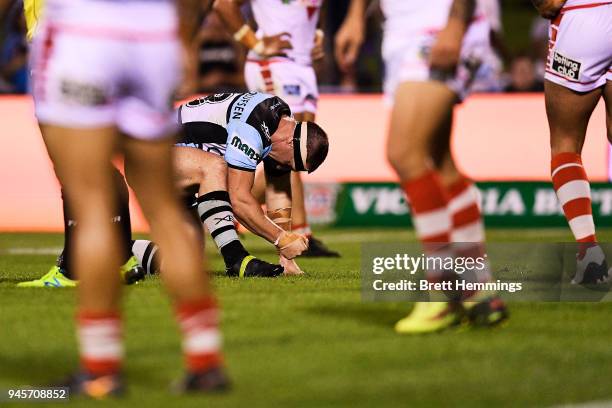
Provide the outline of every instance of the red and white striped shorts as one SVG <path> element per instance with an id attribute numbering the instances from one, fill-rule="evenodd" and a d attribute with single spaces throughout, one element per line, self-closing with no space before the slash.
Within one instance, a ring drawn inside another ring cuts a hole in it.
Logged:
<path id="1" fill-rule="evenodd" d="M 280 58 L 274 59 L 268 60 L 248 60 L 245 66 L 245 80 L 249 91 L 254 91 L 263 92 L 279 96 L 289 105 L 293 113 L 300 113 L 307 112 L 316 113 L 318 99 L 319 95 L 316 75 L 313 68 L 310 66 L 299 64 L 287 59 Z"/>
<path id="2" fill-rule="evenodd" d="M 564 8 L 550 26 L 549 51 L 546 68 L 545 79 L 578 92 L 587 92 L 605 85 L 606 81 L 612 81 L 612 1 L 577 5 Z"/>

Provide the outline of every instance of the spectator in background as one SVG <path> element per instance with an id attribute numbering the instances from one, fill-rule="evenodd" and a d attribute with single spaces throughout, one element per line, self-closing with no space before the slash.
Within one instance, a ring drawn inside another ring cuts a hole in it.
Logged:
<path id="1" fill-rule="evenodd" d="M 491 49 L 482 57 L 482 63 L 476 74 L 472 87 L 473 92 L 502 92 L 505 86 L 503 79 L 504 61 L 508 54 L 504 39 L 500 4 L 499 0 L 478 0 L 478 6 L 484 15 L 490 26 L 490 33 Z"/>
<path id="2" fill-rule="evenodd" d="M 25 35 L 26 32 L 25 19 L 21 11 L 23 7 L 21 1 L 13 3 L 6 16 L 3 39 L 0 49 L 0 93 L 26 93 L 28 90 L 28 70 L 27 66 L 28 52 L 28 48 Z"/>
<path id="3" fill-rule="evenodd" d="M 382 32 L 380 28 L 384 19 L 378 1 L 370 1 L 366 11 L 366 28 L 362 46 L 358 49 L 349 50 L 350 58 L 355 63 L 345 66 L 338 66 L 335 58 L 331 58 L 336 52 L 334 41 L 335 35 L 344 20 L 351 0 L 335 0 L 324 2 L 322 14 L 323 27 L 326 34 L 325 41 L 325 50 L 327 57 L 325 63 L 325 74 L 321 75 L 322 81 L 321 89 L 327 92 L 339 92 L 343 93 L 358 92 L 380 92 L 382 85 L 381 79 L 384 66 L 380 52 L 382 39 Z"/>
<path id="4" fill-rule="evenodd" d="M 505 91 L 508 92 L 544 92 L 544 85 L 542 80 L 538 77 L 535 62 L 527 53 L 522 53 L 513 60 L 510 70 L 510 83 Z"/>
<path id="5" fill-rule="evenodd" d="M 530 47 L 529 45 L 530 55 L 535 65 L 536 75 L 539 81 L 543 82 L 544 78 L 545 68 L 548 52 L 548 45 L 550 20 L 537 16 L 533 21 L 531 25 L 530 40 Z"/>
<path id="6" fill-rule="evenodd" d="M 198 92 L 204 93 L 239 92 L 246 89 L 242 68 L 245 62 L 245 53 L 241 46 L 235 41 L 227 31 L 216 13 L 210 13 L 206 16 L 196 39 L 198 54 L 197 64 L 198 68 L 198 78 L 197 82 Z"/>

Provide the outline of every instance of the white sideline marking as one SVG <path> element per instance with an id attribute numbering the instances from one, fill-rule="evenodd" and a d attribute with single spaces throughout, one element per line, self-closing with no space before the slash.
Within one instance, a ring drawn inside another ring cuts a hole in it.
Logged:
<path id="1" fill-rule="evenodd" d="M 609 401 L 594 401 L 582 403 L 572 404 L 558 405 L 551 408 L 611 408 L 612 406 L 612 400 L 607 400 Z"/>
<path id="2" fill-rule="evenodd" d="M 20 247 L 14 248 L 0 249 L 0 253 L 3 253 L 11 255 L 58 255 L 62 251 L 62 247 L 46 247 L 36 248 Z"/>
<path id="3" fill-rule="evenodd" d="M 382 241 L 387 242 L 394 241 L 389 239 L 390 234 L 396 234 L 395 242 L 404 242 L 408 239 L 416 242 L 413 230 L 408 228 L 394 230 L 390 229 L 382 232 L 366 232 L 362 231 L 356 232 L 350 232 L 350 231 L 338 233 L 328 233 L 324 234 L 324 243 L 360 243 L 364 242 L 369 243 Z M 29 247 L 16 247 L 12 248 L 0 249 L 0 254 L 21 255 L 57 255 L 62 251 L 62 247 L 41 247 L 37 248 Z M 559 234 L 560 229 L 541 229 L 531 233 L 528 231 L 523 232 L 524 237 L 528 238 L 536 236 L 540 238 L 548 236 L 555 236 Z M 244 243 L 248 246 L 252 245 L 256 247 L 258 243 L 253 241 L 248 241 Z M 498 241 L 505 242 L 502 235 Z M 508 234 L 510 235 L 513 231 L 509 229 Z M 249 233 L 247 237 L 255 236 Z"/>

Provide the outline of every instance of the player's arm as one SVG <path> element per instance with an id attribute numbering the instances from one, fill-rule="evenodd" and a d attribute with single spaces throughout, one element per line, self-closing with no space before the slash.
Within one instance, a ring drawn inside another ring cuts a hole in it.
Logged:
<path id="1" fill-rule="evenodd" d="M 454 0 L 452 4 L 446 26 L 438 35 L 437 39 L 431 50 L 429 63 L 432 68 L 442 71 L 454 71 L 459 61 L 463 38 L 467 30 L 474 15 L 476 7 L 476 0 Z"/>
<path id="2" fill-rule="evenodd" d="M 253 30 L 244 19 L 241 12 L 240 7 L 244 2 L 244 0 L 215 0 L 213 4 L 213 8 L 233 36 L 236 41 L 241 43 L 249 49 L 264 57 L 281 56 L 285 55 L 284 50 L 292 48 L 291 44 L 287 39 L 290 35 L 287 33 L 281 33 L 273 36 L 265 37 L 261 39 L 257 38 Z"/>
<path id="3" fill-rule="evenodd" d="M 251 192 L 254 181 L 254 172 L 229 167 L 228 172 L 228 190 L 233 209 L 235 214 L 243 225 L 244 225 L 251 231 L 272 243 L 279 249 L 281 255 L 289 259 L 292 259 L 301 254 L 307 247 L 307 239 L 300 235 L 286 231 L 266 216 L 258 202 Z"/>
<path id="4" fill-rule="evenodd" d="M 542 17 L 549 19 L 554 19 L 563 7 L 567 0 L 532 0 L 532 2 Z"/>
<path id="5" fill-rule="evenodd" d="M 254 233 L 273 243 L 279 236 L 283 229 L 266 217 L 256 198 L 252 195 L 251 191 L 254 181 L 254 172 L 229 167 L 228 172 L 228 190 L 235 214 L 239 219 L 242 224 Z"/>
<path id="6" fill-rule="evenodd" d="M 267 216 L 275 223 L 286 231 L 291 231 L 292 198 L 291 187 L 291 171 L 273 171 L 274 162 L 270 159 L 265 160 L 266 169 L 265 173 L 266 181 L 266 188 L 265 192 L 267 207 Z M 304 273 L 295 261 L 286 258 L 280 254 L 279 263 L 284 267 L 286 275 L 298 275 Z"/>
<path id="7" fill-rule="evenodd" d="M 336 61 L 340 69 L 345 72 L 349 71 L 354 65 L 364 40 L 365 32 L 365 13 L 368 0 L 352 0 L 347 14 L 335 37 L 335 47 L 334 52 Z"/>
<path id="8" fill-rule="evenodd" d="M 177 7 L 179 22 L 179 37 L 184 44 L 192 44 L 198 30 L 201 15 L 207 13 L 210 9 L 213 0 L 177 0 Z"/>
<path id="9" fill-rule="evenodd" d="M 291 231 L 291 220 L 292 202 L 290 172 L 286 172 L 282 174 L 271 175 L 266 170 L 266 187 L 265 191 L 267 210 L 267 216 L 276 224 L 286 231 Z"/>

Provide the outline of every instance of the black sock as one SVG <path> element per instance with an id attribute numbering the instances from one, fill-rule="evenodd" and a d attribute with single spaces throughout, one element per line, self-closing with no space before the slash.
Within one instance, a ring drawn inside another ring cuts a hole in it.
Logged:
<path id="1" fill-rule="evenodd" d="M 229 268 L 249 254 L 243 246 L 238 237 L 234 223 L 234 217 L 228 193 L 225 191 L 212 191 L 197 198 L 197 210 L 201 220 L 205 225 L 214 240 L 224 259 L 226 266 Z"/>
<path id="2" fill-rule="evenodd" d="M 220 248 L 221 255 L 223 256 L 226 267 L 230 267 L 240 261 L 250 254 L 247 251 L 239 240 L 234 240 Z"/>
<path id="3" fill-rule="evenodd" d="M 129 194 L 126 182 L 121 174 L 117 169 L 113 168 L 115 181 L 118 194 L 117 214 L 112 218 L 112 222 L 119 224 L 122 253 L 121 264 L 126 263 L 132 255 L 131 248 L 132 244 L 131 235 L 131 221 L 129 209 Z M 71 250 L 74 232 L 78 222 L 73 218 L 68 204 L 62 189 L 64 227 L 64 247 L 62 253 L 58 256 L 56 264 L 67 278 L 74 279 L 74 275 L 72 269 L 72 257 Z"/>
<path id="4" fill-rule="evenodd" d="M 117 213 L 112 220 L 113 223 L 117 223 L 119 228 L 120 234 L 122 252 L 121 264 L 125 264 L 130 259 L 132 255 L 131 219 L 129 209 L 129 193 L 127 185 L 124 178 L 118 170 L 113 167 L 114 172 L 115 186 L 118 192 Z"/>
<path id="5" fill-rule="evenodd" d="M 71 217 L 71 213 L 63 189 L 61 194 L 63 205 L 64 235 L 64 247 L 57 259 L 56 264 L 64 275 L 68 278 L 72 279 L 71 255 L 70 250 L 72 243 L 74 231 L 77 224 L 75 220 Z"/>

